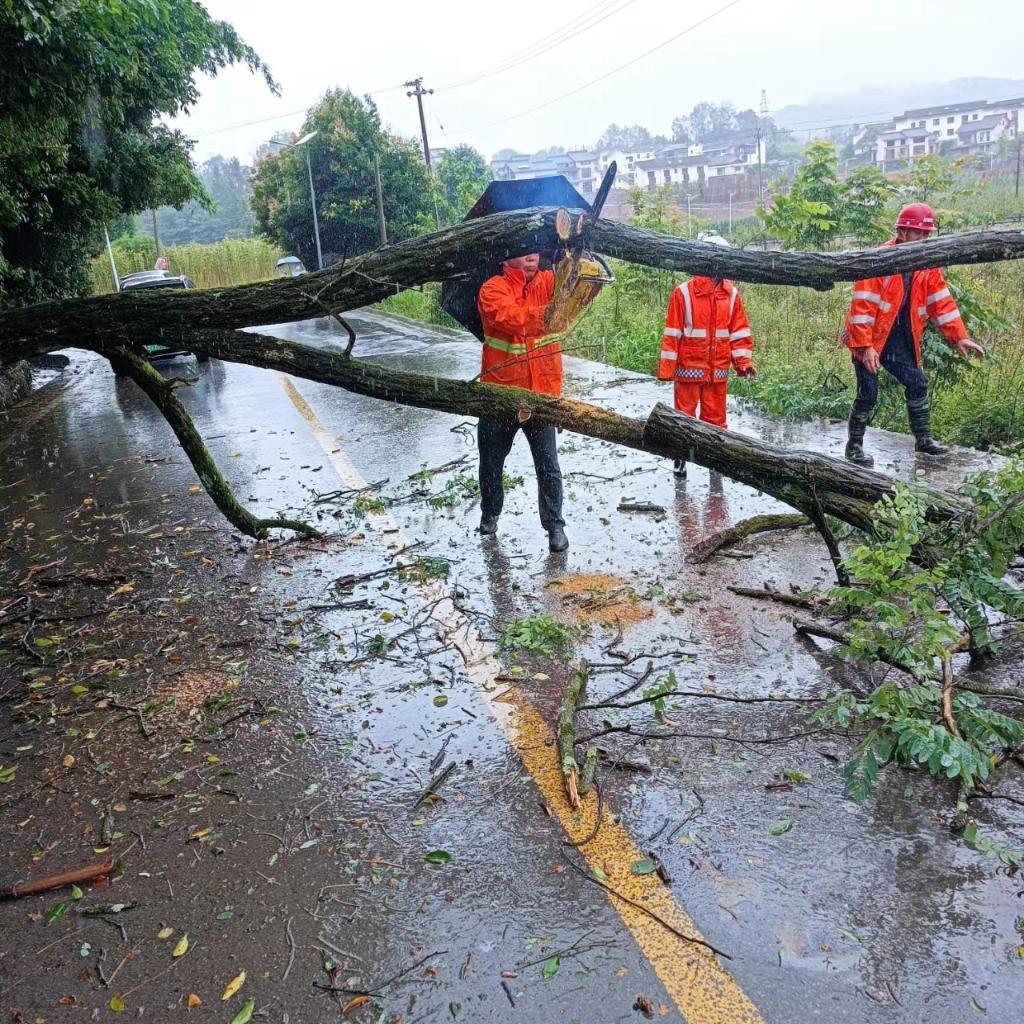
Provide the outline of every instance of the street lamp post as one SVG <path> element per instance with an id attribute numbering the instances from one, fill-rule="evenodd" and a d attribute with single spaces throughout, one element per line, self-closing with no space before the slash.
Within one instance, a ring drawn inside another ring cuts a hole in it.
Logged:
<path id="1" fill-rule="evenodd" d="M 311 200 L 315 241 L 317 257 L 317 270 L 323 269 L 323 263 L 316 202 L 308 147 L 304 152 L 307 169 Z M 271 145 L 277 145 L 287 148 L 297 148 L 305 146 L 319 132 L 315 130 L 304 136 L 295 143 L 287 143 L 275 140 L 269 140 Z"/>
<path id="2" fill-rule="evenodd" d="M 729 232 L 731 237 L 733 231 L 733 198 L 736 193 L 731 190 L 728 195 L 729 197 Z"/>
<path id="3" fill-rule="evenodd" d="M 685 196 L 687 204 L 687 237 L 692 237 L 691 199 L 695 196 L 686 192 Z"/>

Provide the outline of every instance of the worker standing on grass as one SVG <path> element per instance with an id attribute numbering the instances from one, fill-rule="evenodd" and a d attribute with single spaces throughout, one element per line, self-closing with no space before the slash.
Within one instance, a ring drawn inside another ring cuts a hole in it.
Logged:
<path id="1" fill-rule="evenodd" d="M 504 261 L 502 273 L 488 278 L 478 291 L 477 306 L 484 332 L 481 382 L 524 388 L 538 393 L 558 397 L 562 387 L 562 358 L 559 335 L 548 332 L 546 316 L 554 289 L 554 272 L 539 269 L 540 257 L 536 253 Z M 538 484 L 538 502 L 542 527 L 547 531 L 551 552 L 565 551 L 569 545 L 564 531 L 562 478 L 557 453 L 557 431 L 553 425 L 510 419 L 481 417 L 478 426 L 478 444 L 480 461 L 481 519 L 479 531 L 482 535 L 495 535 L 504 500 L 503 468 L 520 427 L 531 448 Z"/>
<path id="2" fill-rule="evenodd" d="M 915 451 L 930 456 L 940 456 L 948 450 L 931 437 L 929 396 L 926 376 L 922 367 L 921 338 L 929 317 L 939 328 L 948 343 L 965 359 L 972 354 L 984 356 L 984 349 L 969 338 L 959 310 L 940 269 L 934 268 L 856 281 L 842 340 L 851 350 L 857 381 L 857 392 L 850 416 L 845 458 L 858 465 L 872 466 L 874 459 L 863 450 L 864 435 L 879 396 L 878 368 L 883 367 L 904 386 L 910 430 L 915 437 Z M 897 220 L 897 237 L 884 244 L 889 246 L 924 240 L 935 230 L 934 211 L 925 203 L 913 203 L 902 208 Z"/>
<path id="3" fill-rule="evenodd" d="M 697 276 L 674 289 L 669 304 L 662 341 L 658 373 L 658 380 L 674 380 L 674 403 L 676 410 L 690 416 L 698 416 L 703 421 L 723 428 L 727 427 L 726 411 L 728 379 L 731 366 L 742 377 L 757 377 L 752 360 L 753 341 L 749 324 L 738 290 L 729 280 Z M 729 242 L 717 234 L 703 231 L 696 240 L 730 248 Z M 686 477 L 686 462 L 677 459 L 674 463 L 675 476 Z"/>

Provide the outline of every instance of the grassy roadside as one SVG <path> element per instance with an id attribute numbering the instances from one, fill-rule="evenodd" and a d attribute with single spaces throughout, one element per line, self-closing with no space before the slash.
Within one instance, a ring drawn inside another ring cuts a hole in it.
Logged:
<path id="1" fill-rule="evenodd" d="M 823 293 L 804 288 L 757 285 L 740 285 L 755 337 L 755 359 L 760 375 L 756 382 L 732 378 L 731 393 L 742 396 L 764 411 L 789 419 L 846 418 L 856 385 L 849 357 L 838 338 L 853 286 L 842 285 Z M 988 361 L 968 367 L 944 363 L 941 341 L 936 344 L 938 365 L 931 373 L 934 433 L 944 441 L 985 449 L 1017 442 L 1024 436 L 1024 268 L 1019 261 L 955 269 L 949 273 L 950 280 L 970 290 L 982 305 L 997 316 L 975 318 L 971 334 L 991 353 Z M 604 291 L 572 331 L 566 350 L 640 373 L 655 373 L 664 314 L 672 286 L 682 278 L 666 273 L 619 263 L 617 285 Z M 381 307 L 430 324 L 454 325 L 439 307 L 439 286 L 426 286 L 423 291 L 408 291 L 384 301 Z M 908 430 L 900 389 L 883 375 L 883 393 L 874 424 L 894 431 Z"/>

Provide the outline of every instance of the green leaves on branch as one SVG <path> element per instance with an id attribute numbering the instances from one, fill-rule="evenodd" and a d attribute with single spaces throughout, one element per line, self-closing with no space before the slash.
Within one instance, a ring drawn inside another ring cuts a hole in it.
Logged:
<path id="1" fill-rule="evenodd" d="M 939 664 L 950 659 L 966 633 L 978 649 L 996 648 L 989 615 L 994 611 L 1014 620 L 1024 620 L 1024 593 L 1003 578 L 1024 539 L 1024 461 L 1009 461 L 1002 469 L 978 474 L 961 488 L 965 511 L 950 523 L 940 526 L 926 521 L 927 495 L 922 486 L 896 483 L 892 494 L 875 506 L 875 535 L 851 551 L 844 562 L 850 574 L 852 586 L 832 589 L 830 597 L 835 606 L 852 614 L 844 653 L 865 663 L 886 662 L 904 669 L 917 683 L 907 687 L 888 681 L 864 698 L 842 690 L 814 718 L 840 727 L 869 726 L 845 769 L 847 795 L 862 801 L 876 784 L 879 768 L 889 763 L 926 770 L 938 777 L 956 779 L 969 788 L 988 777 L 996 756 L 1024 743 L 1024 721 L 983 707 L 977 694 L 954 691 L 951 715 L 959 736 L 949 729 L 942 715 L 942 693 L 937 681 Z"/>
<path id="2" fill-rule="evenodd" d="M 878 769 L 891 762 L 907 768 L 923 768 L 939 778 L 958 779 L 969 788 L 988 777 L 995 757 L 1001 750 L 1014 748 L 1024 740 L 1024 722 L 981 707 L 978 696 L 971 693 L 957 694 L 953 701 L 953 716 L 961 735 L 957 738 L 940 722 L 941 691 L 935 686 L 914 686 L 903 688 L 891 681 L 878 688 L 866 698 L 859 698 L 848 689 L 832 696 L 826 707 L 813 716 L 820 722 L 844 727 L 865 724 L 874 726 L 857 745 L 844 769 L 846 794 L 857 801 L 865 800 L 878 780 Z"/>

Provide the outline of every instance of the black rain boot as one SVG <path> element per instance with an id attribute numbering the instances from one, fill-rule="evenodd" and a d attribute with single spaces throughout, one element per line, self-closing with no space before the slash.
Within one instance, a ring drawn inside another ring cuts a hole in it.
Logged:
<path id="1" fill-rule="evenodd" d="M 549 551 L 556 553 L 563 552 L 567 550 L 569 546 L 569 542 L 562 526 L 556 525 L 548 529 L 549 541 Z"/>
<path id="2" fill-rule="evenodd" d="M 926 456 L 939 457 L 948 453 L 948 448 L 935 441 L 930 435 L 930 404 L 927 394 L 923 400 L 918 400 L 907 404 L 909 426 L 915 438 L 915 451 Z"/>
<path id="3" fill-rule="evenodd" d="M 867 423 L 866 418 L 854 413 L 850 417 L 848 425 L 848 439 L 845 451 L 845 458 L 853 464 L 871 468 L 874 464 L 873 458 L 864 451 L 863 444 Z"/>

